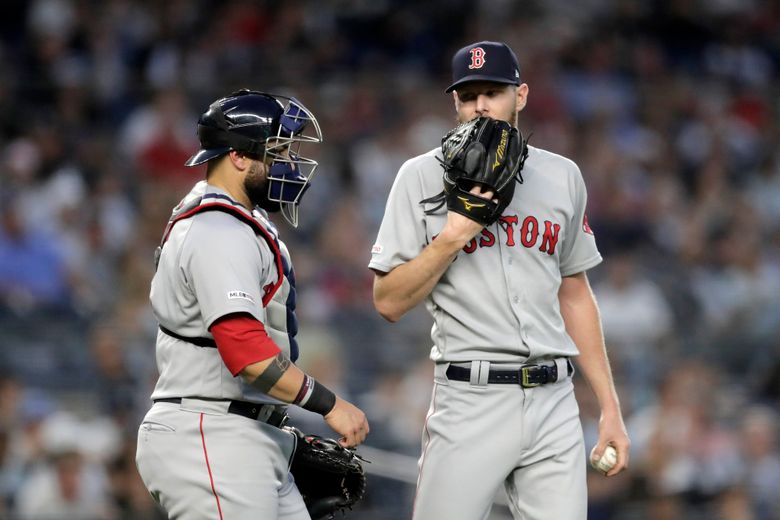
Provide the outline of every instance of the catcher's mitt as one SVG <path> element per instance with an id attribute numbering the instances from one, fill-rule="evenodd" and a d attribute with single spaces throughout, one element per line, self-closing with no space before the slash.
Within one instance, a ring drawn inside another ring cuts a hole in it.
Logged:
<path id="1" fill-rule="evenodd" d="M 441 202 L 441 204 L 427 213 L 435 211 L 446 201 L 449 210 L 463 215 L 485 226 L 491 224 L 497 220 L 513 198 L 516 182 L 522 182 L 521 171 L 528 152 L 526 142 L 522 140 L 517 129 L 506 122 L 483 117 L 478 117 L 458 126 L 446 134 L 442 140 L 442 147 L 444 175 L 444 192 L 423 202 Z M 477 184 L 483 185 L 483 191 L 492 190 L 494 200 L 489 200 L 469 192 Z"/>
<path id="2" fill-rule="evenodd" d="M 340 510 L 344 512 L 349 509 L 364 496 L 366 481 L 362 464 L 364 460 L 352 449 L 342 447 L 337 441 L 314 435 L 308 435 L 293 427 L 284 427 L 297 436 L 297 443 L 291 467 L 297 486 L 302 495 L 310 515 L 315 520 L 326 518 L 334 518 L 334 513 Z"/>

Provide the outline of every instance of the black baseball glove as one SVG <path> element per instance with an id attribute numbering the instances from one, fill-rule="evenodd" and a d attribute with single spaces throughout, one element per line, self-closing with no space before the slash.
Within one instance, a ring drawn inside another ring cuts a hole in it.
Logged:
<path id="1" fill-rule="evenodd" d="M 516 129 L 506 122 L 483 117 L 478 117 L 456 127 L 445 135 L 442 141 L 444 192 L 430 199 L 426 199 L 421 203 L 438 202 L 442 204 L 426 213 L 434 212 L 446 201 L 448 209 L 463 215 L 485 226 L 491 224 L 497 220 L 513 198 L 516 182 L 523 182 L 520 173 L 528 153 L 527 146 Z M 483 191 L 489 190 L 494 192 L 492 201 L 471 193 L 470 190 L 477 184 L 482 186 Z"/>
<path id="2" fill-rule="evenodd" d="M 366 486 L 366 479 L 362 465 L 365 461 L 352 449 L 342 447 L 337 441 L 314 435 L 308 435 L 293 427 L 284 427 L 297 436 L 297 443 L 291 467 L 291 471 L 311 517 L 315 520 L 327 518 L 332 519 L 337 511 L 345 512 L 363 497 Z"/>

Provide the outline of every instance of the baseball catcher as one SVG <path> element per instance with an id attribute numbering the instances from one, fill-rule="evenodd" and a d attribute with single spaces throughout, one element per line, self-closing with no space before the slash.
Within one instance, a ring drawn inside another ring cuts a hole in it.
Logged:
<path id="1" fill-rule="evenodd" d="M 431 198 L 425 199 L 421 203 L 440 203 L 425 213 L 431 214 L 446 204 L 449 210 L 454 211 L 486 226 L 496 221 L 513 198 L 516 182 L 523 182 L 520 175 L 527 153 L 527 140 L 522 140 L 518 130 L 506 122 L 485 117 L 477 117 L 454 128 L 442 138 L 442 160 L 444 188 L 443 192 Z M 477 184 L 482 185 L 483 189 L 493 191 L 493 201 L 469 192 Z"/>
<path id="2" fill-rule="evenodd" d="M 363 497 L 367 485 L 362 464 L 364 460 L 352 449 L 342 447 L 337 441 L 310 434 L 305 434 L 296 428 L 285 427 L 297 436 L 297 444 L 291 467 L 297 486 L 303 498 L 312 520 L 332 519 L 337 511 L 344 513 Z"/>
<path id="3" fill-rule="evenodd" d="M 187 166 L 203 165 L 204 176 L 172 211 L 155 259 L 156 271 L 149 290 L 152 310 L 159 323 L 155 349 L 159 378 L 151 396 L 153 403 L 139 427 L 135 465 L 149 493 L 171 518 L 309 520 L 306 503 L 296 488 L 288 457 L 299 440 L 292 432 L 282 431 L 290 405 L 319 414 L 346 447 L 362 444 L 370 428 L 363 412 L 311 377 L 294 364 L 302 350 L 297 338 L 296 287 L 292 258 L 269 214 L 279 213 L 293 227 L 297 226 L 298 208 L 318 164 L 304 151 L 323 139 L 316 117 L 300 102 L 290 97 L 243 89 L 213 101 L 198 119 L 197 132 L 201 147 L 187 162 Z"/>

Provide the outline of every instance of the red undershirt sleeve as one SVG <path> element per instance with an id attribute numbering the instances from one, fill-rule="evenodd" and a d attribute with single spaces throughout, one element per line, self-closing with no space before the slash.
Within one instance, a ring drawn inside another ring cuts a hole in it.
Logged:
<path id="1" fill-rule="evenodd" d="M 263 323 L 246 313 L 234 313 L 222 317 L 216 320 L 209 329 L 214 337 L 219 352 L 227 368 L 235 376 L 248 365 L 270 358 L 282 351 L 266 332 Z"/>

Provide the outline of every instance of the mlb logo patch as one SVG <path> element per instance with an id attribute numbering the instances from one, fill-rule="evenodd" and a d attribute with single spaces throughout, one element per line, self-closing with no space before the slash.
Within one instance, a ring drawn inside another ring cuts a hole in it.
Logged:
<path id="1" fill-rule="evenodd" d="M 255 303 L 252 297 L 248 292 L 237 290 L 228 292 L 228 300 L 239 299 L 243 299 Z"/>

